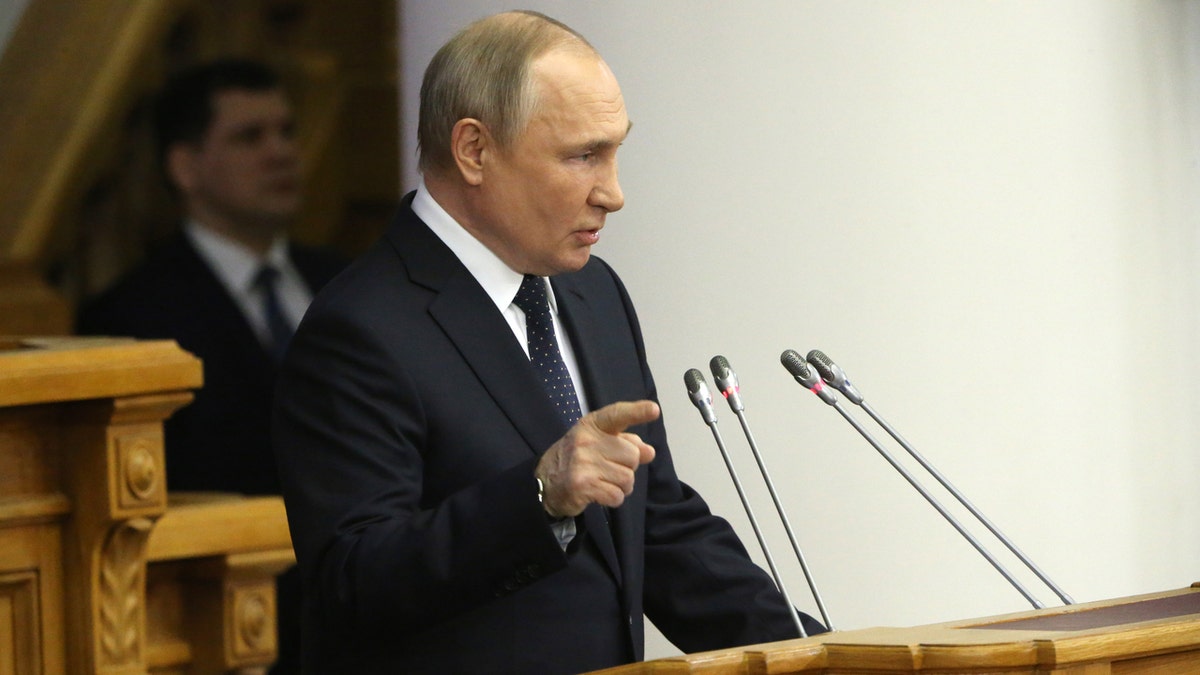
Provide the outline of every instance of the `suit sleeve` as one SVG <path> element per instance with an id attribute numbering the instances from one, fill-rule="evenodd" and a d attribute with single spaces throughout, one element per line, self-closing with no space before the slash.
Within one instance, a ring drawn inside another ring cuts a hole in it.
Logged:
<path id="1" fill-rule="evenodd" d="M 336 301 L 309 315 L 293 340 L 277 389 L 274 439 L 293 538 L 308 594 L 329 630 L 411 630 L 468 611 L 496 597 L 510 593 L 567 564 L 537 499 L 533 457 L 435 500 L 425 494 L 426 453 L 434 444 L 423 393 L 405 367 L 403 350 L 387 343 L 364 316 L 336 309 Z"/>

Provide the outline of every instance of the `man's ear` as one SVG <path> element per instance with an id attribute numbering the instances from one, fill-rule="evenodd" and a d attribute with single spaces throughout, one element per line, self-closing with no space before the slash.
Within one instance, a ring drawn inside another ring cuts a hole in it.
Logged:
<path id="1" fill-rule="evenodd" d="M 484 161 L 487 153 L 493 149 L 493 140 L 485 125 L 477 119 L 465 118 L 458 121 L 452 129 L 451 149 L 454 162 L 464 181 L 471 186 L 479 186 L 483 180 Z"/>
<path id="2" fill-rule="evenodd" d="M 184 143 L 176 143 L 169 148 L 166 155 L 166 169 L 168 177 L 181 193 L 189 194 L 195 186 L 197 179 L 197 151 L 191 145 Z"/>

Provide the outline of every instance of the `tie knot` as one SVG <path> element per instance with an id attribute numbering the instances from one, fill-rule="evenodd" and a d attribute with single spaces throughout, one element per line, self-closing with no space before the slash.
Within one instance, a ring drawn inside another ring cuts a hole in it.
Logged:
<path id="1" fill-rule="evenodd" d="M 544 281 L 540 277 L 532 275 L 525 275 L 513 302 L 528 315 L 537 312 L 543 312 L 548 310 L 548 303 Z"/>

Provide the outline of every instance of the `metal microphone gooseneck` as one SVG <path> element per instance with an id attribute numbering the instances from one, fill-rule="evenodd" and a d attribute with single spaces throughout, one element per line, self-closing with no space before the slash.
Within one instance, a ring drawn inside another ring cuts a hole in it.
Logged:
<path id="1" fill-rule="evenodd" d="M 1045 606 L 1025 588 L 993 554 L 972 534 L 901 464 L 841 405 L 836 396 L 828 387 L 819 389 L 827 395 L 818 394 L 822 400 L 839 412 L 855 429 L 865 439 L 972 545 L 993 567 L 1037 609 L 1041 609 Z M 818 391 L 814 382 L 818 377 L 813 368 L 793 350 L 786 350 L 781 356 L 781 362 L 797 381 L 814 392 Z"/>
<path id="2" fill-rule="evenodd" d="M 936 468 L 929 462 L 868 404 L 864 398 L 850 382 L 842 369 L 821 351 L 815 349 L 809 352 L 807 359 L 819 372 L 823 380 L 846 395 L 849 400 L 860 407 L 894 439 L 980 522 L 1067 605 L 1074 604 L 1074 600 L 1052 580 L 1009 538 Z"/>
<path id="3" fill-rule="evenodd" d="M 737 416 L 792 547 L 826 627 L 831 631 L 836 630 L 829 617 L 823 601 L 789 521 L 744 413 L 744 405 L 740 395 L 740 388 L 737 377 L 725 357 L 717 355 L 710 362 L 710 369 L 717 387 L 726 399 L 733 413 Z"/>
<path id="4" fill-rule="evenodd" d="M 801 638 L 808 637 L 792 600 L 783 582 L 744 490 L 717 426 L 717 420 L 712 397 L 702 374 L 699 370 L 692 368 L 685 373 L 684 380 L 690 399 L 698 409 L 705 423 L 711 430 L 743 506 L 750 521 L 757 539 L 766 559 L 774 580 L 788 606 L 790 614 Z"/>

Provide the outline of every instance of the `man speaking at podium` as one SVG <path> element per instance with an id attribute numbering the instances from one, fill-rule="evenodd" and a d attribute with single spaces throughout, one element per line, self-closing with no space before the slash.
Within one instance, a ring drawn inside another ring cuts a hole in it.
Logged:
<path id="1" fill-rule="evenodd" d="M 615 157 L 631 126 L 616 78 L 592 47 L 572 29 L 537 13 L 510 12 L 476 21 L 442 47 L 428 67 L 421 90 L 419 138 L 423 185 L 407 197 L 387 234 L 317 297 L 291 344 L 278 389 L 275 442 L 293 539 L 306 586 L 305 668 L 312 673 L 433 672 L 571 673 L 618 665 L 643 658 L 643 613 L 680 649 L 691 652 L 798 637 L 790 608 L 729 527 L 675 474 L 637 320 L 629 298 L 612 269 L 590 254 L 609 213 L 623 207 Z M 803 616 L 808 633 L 823 631 L 818 622 Z"/>

